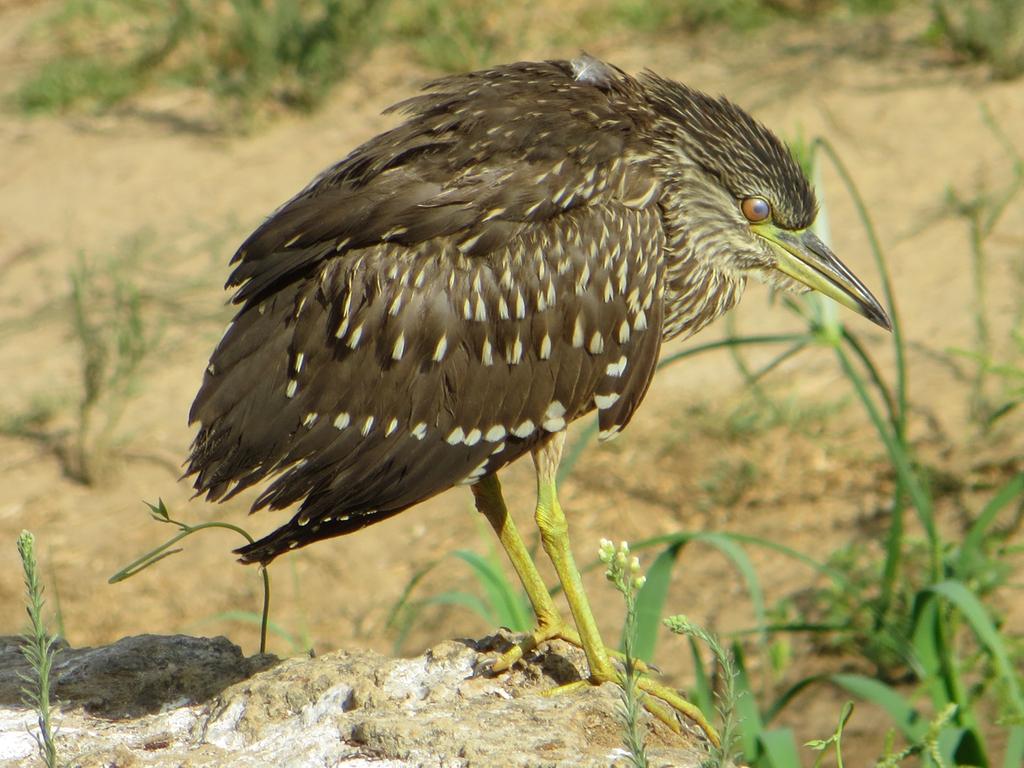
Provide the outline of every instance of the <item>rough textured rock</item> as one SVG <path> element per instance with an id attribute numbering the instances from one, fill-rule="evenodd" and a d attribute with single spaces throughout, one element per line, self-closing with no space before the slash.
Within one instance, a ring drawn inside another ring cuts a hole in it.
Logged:
<path id="1" fill-rule="evenodd" d="M 156 766 L 328 766 L 398 768 L 417 766 L 608 766 L 620 761 L 621 728 L 615 716 L 619 691 L 610 685 L 553 696 L 543 694 L 554 685 L 577 679 L 578 651 L 559 644 L 496 679 L 478 674 L 487 652 L 508 645 L 505 637 L 444 643 L 413 659 L 391 659 L 369 652 L 336 652 L 319 657 L 278 660 L 270 656 L 246 658 L 224 638 L 140 636 L 97 649 L 63 649 L 55 670 L 54 691 L 60 703 L 58 743 L 63 761 L 82 768 Z M 0 766 L 32 765 L 35 745 L 28 729 L 34 727 L 35 715 L 19 703 L 20 673 L 27 672 L 14 639 L 0 639 Z M 696 737 L 676 735 L 659 723 L 648 723 L 651 765 L 696 767 L 706 755 Z"/>

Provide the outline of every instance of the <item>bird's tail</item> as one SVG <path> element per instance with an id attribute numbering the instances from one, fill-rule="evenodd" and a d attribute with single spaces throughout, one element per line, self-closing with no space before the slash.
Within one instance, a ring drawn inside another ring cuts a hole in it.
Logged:
<path id="1" fill-rule="evenodd" d="M 279 555 L 310 542 L 303 542 L 296 534 L 295 526 L 289 524 L 279 528 L 266 536 L 248 545 L 232 550 L 235 554 L 239 555 L 239 561 L 244 564 L 258 564 L 266 566 Z"/>
<path id="2" fill-rule="evenodd" d="M 401 512 L 406 506 L 384 511 L 373 509 L 345 513 L 316 511 L 315 504 L 312 512 L 306 508 L 308 500 L 292 520 L 255 542 L 234 550 L 242 563 L 267 565 L 278 556 L 292 550 L 300 548 L 317 541 L 350 534 Z"/>

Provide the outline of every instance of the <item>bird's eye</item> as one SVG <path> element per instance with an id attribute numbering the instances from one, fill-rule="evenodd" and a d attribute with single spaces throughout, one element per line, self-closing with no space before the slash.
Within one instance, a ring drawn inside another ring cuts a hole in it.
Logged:
<path id="1" fill-rule="evenodd" d="M 769 204 L 765 199 L 758 197 L 749 197 L 742 200 L 740 207 L 742 212 L 749 221 L 753 223 L 759 223 L 769 218 L 771 214 L 771 208 Z"/>

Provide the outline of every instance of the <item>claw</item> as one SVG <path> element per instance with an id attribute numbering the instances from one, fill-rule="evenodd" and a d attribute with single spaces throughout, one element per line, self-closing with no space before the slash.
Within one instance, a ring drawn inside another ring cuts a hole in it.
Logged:
<path id="1" fill-rule="evenodd" d="M 585 650 L 582 642 L 577 631 L 560 619 L 554 622 L 548 622 L 539 626 L 532 632 L 526 635 L 509 650 L 499 656 L 495 662 L 489 666 L 492 673 L 501 673 L 506 671 L 525 656 L 533 651 L 543 643 L 559 639 L 575 647 Z M 657 669 L 639 660 L 634 658 L 634 667 L 640 673 L 647 673 Z M 612 658 L 618 661 L 625 662 L 625 655 L 616 649 L 605 648 L 606 653 Z"/>
<path id="2" fill-rule="evenodd" d="M 680 722 L 674 712 L 680 713 L 697 725 L 711 743 L 716 746 L 720 746 L 720 738 L 716 730 L 707 720 L 699 708 L 685 699 L 674 690 L 645 676 L 641 676 L 637 682 L 637 687 L 647 695 L 643 697 L 641 703 L 650 714 L 660 720 L 676 733 L 681 733 L 682 729 Z M 554 696 L 579 690 L 588 685 L 600 685 L 606 682 L 612 682 L 621 686 L 621 681 L 617 679 L 609 679 L 599 674 L 586 680 L 577 681 L 555 687 L 544 692 L 544 696 Z"/>

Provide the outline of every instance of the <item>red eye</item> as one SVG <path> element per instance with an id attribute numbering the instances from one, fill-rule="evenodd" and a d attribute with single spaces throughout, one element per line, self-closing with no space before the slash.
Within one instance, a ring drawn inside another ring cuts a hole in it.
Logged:
<path id="1" fill-rule="evenodd" d="M 759 223 L 769 218 L 771 214 L 771 207 L 765 199 L 758 197 L 750 197 L 743 199 L 740 206 L 742 212 L 749 221 L 753 223 Z"/>

